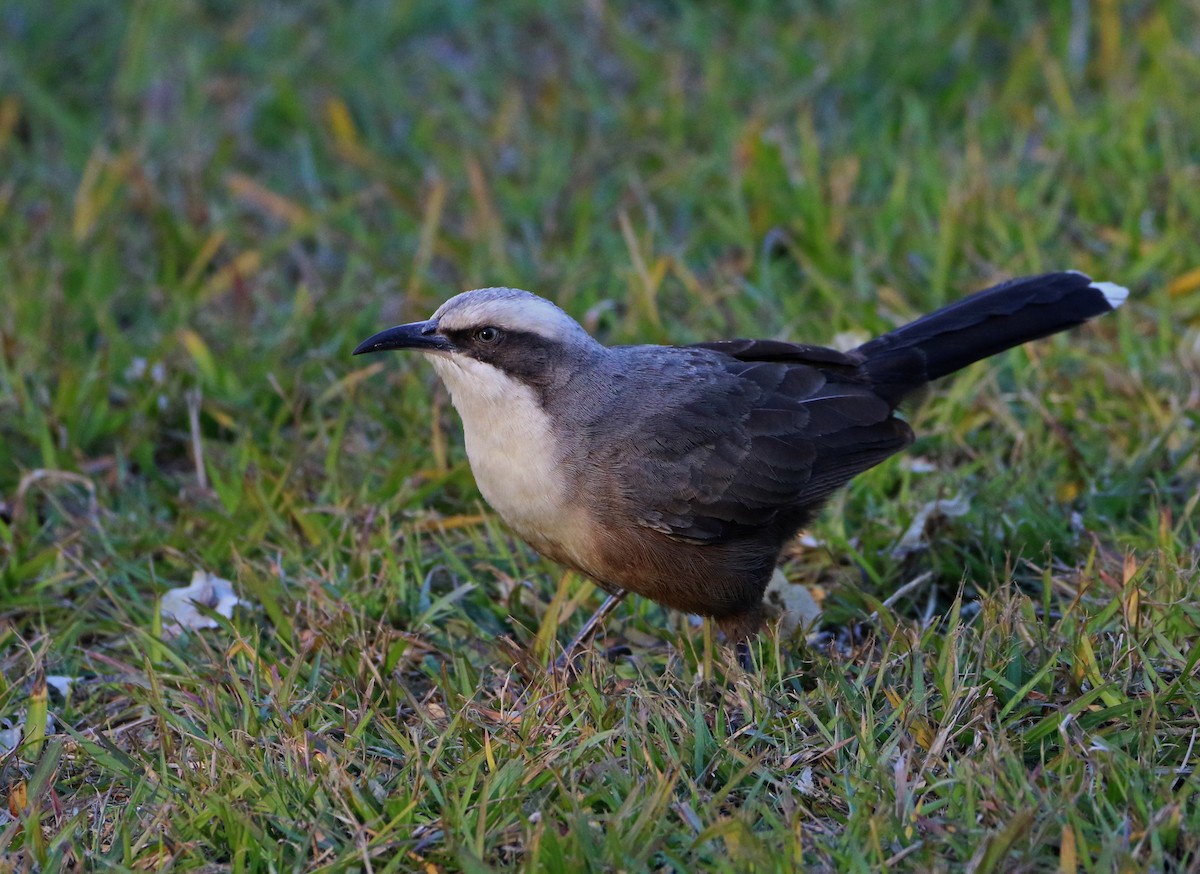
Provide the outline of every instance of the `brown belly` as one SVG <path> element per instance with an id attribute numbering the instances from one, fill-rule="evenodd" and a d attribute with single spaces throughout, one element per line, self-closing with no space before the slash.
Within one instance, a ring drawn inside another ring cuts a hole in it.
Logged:
<path id="1" fill-rule="evenodd" d="M 650 529 L 636 529 L 632 531 L 607 532 L 596 538 L 595 561 L 591 568 L 577 568 L 604 585 L 629 591 L 680 611 L 719 618 L 738 615 L 758 608 L 775 565 L 779 549 L 768 544 L 742 541 L 718 544 L 701 544 L 682 542 Z"/>

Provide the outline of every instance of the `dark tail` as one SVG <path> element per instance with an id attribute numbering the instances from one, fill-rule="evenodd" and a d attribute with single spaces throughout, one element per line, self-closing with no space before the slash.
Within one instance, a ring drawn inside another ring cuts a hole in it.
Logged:
<path id="1" fill-rule="evenodd" d="M 932 380 L 948 375 L 970 364 L 1026 342 L 1066 330 L 1117 308 L 1127 298 L 1127 289 L 1109 282 L 1095 282 L 1083 273 L 1070 271 L 1016 279 L 978 292 L 864 344 L 857 351 L 866 358 L 865 367 L 884 396 L 898 403 L 903 397 Z"/>

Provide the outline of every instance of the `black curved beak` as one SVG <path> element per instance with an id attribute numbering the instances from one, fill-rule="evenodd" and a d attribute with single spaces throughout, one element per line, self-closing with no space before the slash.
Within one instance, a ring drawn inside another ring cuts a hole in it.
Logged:
<path id="1" fill-rule="evenodd" d="M 353 351 L 352 355 L 395 349 L 415 349 L 419 351 L 452 351 L 455 347 L 448 338 L 437 333 L 437 321 L 430 320 L 402 325 L 390 328 L 375 334 L 358 345 Z"/>

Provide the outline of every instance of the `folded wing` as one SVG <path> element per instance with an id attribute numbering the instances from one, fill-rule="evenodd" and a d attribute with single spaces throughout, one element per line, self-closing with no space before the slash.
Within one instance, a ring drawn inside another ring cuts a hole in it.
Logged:
<path id="1" fill-rule="evenodd" d="M 809 519 L 834 490 L 912 442 L 910 426 L 893 416 L 893 405 L 873 392 L 860 368 L 861 359 L 831 349 L 772 341 L 730 340 L 687 347 L 701 366 L 680 368 L 656 394 L 667 399 L 662 408 L 648 412 L 637 433 L 656 435 L 651 444 L 612 460 L 622 472 L 615 480 L 639 490 L 635 500 L 624 504 L 639 507 L 638 524 L 690 542 L 719 543 L 777 526 L 785 537 Z"/>

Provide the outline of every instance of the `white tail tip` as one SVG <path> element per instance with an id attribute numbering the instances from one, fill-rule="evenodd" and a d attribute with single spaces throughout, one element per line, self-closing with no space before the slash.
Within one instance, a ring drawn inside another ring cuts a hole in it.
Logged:
<path id="1" fill-rule="evenodd" d="M 1092 281 L 1090 287 L 1100 291 L 1105 297 L 1110 307 L 1114 310 L 1124 303 L 1128 296 L 1128 289 L 1124 287 L 1111 282 L 1099 281 Z"/>

